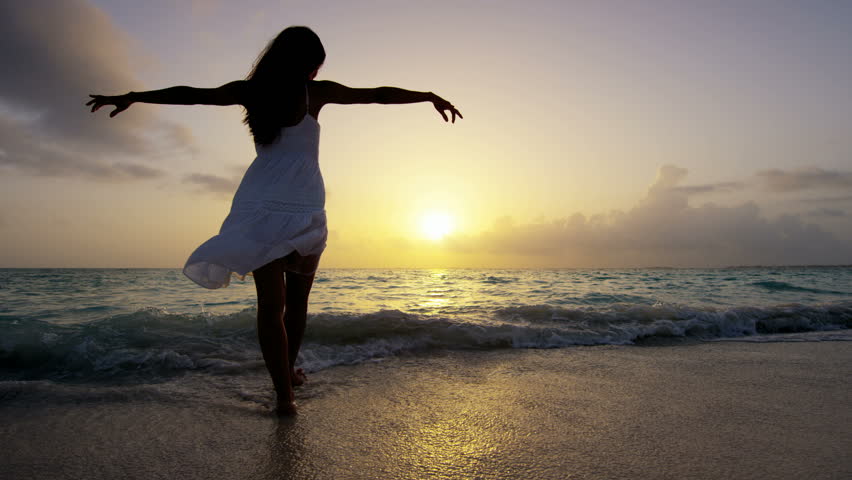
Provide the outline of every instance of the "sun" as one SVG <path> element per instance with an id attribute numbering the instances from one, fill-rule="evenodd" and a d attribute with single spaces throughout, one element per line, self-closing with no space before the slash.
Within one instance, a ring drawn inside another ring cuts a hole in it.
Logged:
<path id="1" fill-rule="evenodd" d="M 420 222 L 421 233 L 427 238 L 431 240 L 439 240 L 453 231 L 455 225 L 452 217 L 448 214 L 441 212 L 430 212 L 423 215 Z"/>

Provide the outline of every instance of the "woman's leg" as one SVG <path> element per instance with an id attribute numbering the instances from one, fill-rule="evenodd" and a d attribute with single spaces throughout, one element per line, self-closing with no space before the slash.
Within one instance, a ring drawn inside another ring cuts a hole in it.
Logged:
<path id="1" fill-rule="evenodd" d="M 287 332 L 284 326 L 283 317 L 286 298 L 286 290 L 284 274 L 280 261 L 273 261 L 254 271 L 253 275 L 257 291 L 258 301 L 258 316 L 257 325 L 259 341 L 265 363 L 270 374 L 278 397 L 278 412 L 287 414 L 295 412 L 294 396 L 290 376 L 291 367 L 289 361 Z"/>
<path id="2" fill-rule="evenodd" d="M 315 275 L 313 273 L 308 275 L 286 272 L 286 309 L 284 315 L 284 324 L 287 332 L 290 373 L 291 382 L 295 385 L 301 385 L 305 379 L 304 373 L 294 368 L 295 363 L 302 341 L 306 325 L 308 298 Z"/>

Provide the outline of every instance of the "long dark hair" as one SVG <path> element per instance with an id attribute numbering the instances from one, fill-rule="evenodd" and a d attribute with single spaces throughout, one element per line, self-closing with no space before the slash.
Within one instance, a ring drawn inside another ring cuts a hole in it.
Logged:
<path id="1" fill-rule="evenodd" d="M 250 85 L 250 96 L 245 105 L 246 111 L 244 122 L 249 128 L 256 143 L 266 145 L 275 141 L 280 134 L 282 127 L 292 124 L 303 110 L 305 103 L 305 86 L 310 76 L 325 60 L 325 51 L 319 38 L 310 28 L 303 26 L 291 26 L 279 33 L 262 51 L 246 79 Z"/>

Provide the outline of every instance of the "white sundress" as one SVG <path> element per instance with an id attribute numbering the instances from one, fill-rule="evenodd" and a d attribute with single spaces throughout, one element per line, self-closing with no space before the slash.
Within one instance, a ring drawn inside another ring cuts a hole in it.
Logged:
<path id="1" fill-rule="evenodd" d="M 202 244 L 190 256 L 183 269 L 184 274 L 202 287 L 213 289 L 228 286 L 232 273 L 242 276 L 272 261 L 286 256 L 294 251 L 301 255 L 320 255 L 325 248 L 328 234 L 325 209 L 325 188 L 318 162 L 318 154 L 320 127 L 316 119 L 307 113 L 297 125 L 283 128 L 278 139 L 270 145 L 256 145 L 257 156 L 247 170 L 235 194 L 229 214 L 224 221 L 218 234 Z"/>

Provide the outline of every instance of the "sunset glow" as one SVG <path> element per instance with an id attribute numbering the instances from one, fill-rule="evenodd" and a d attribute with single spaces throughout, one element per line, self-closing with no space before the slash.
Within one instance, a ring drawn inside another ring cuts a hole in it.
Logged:
<path id="1" fill-rule="evenodd" d="M 11 64 L 24 66 L 0 83 L 0 267 L 180 267 L 195 248 L 218 232 L 238 184 L 257 153 L 239 107 L 136 104 L 114 118 L 84 107 L 89 94 L 117 94 L 182 85 L 212 88 L 244 77 L 267 42 L 288 25 L 308 25 L 320 36 L 328 56 L 317 77 L 354 87 L 394 86 L 439 94 L 459 108 L 465 119 L 446 123 L 429 103 L 398 105 L 325 105 L 317 118 L 322 127 L 319 159 L 326 188 L 329 239 L 322 267 L 511 268 L 845 264 L 852 262 L 852 215 L 849 120 L 852 109 L 852 2 L 825 2 L 824 9 L 794 2 L 782 7 L 771 2 L 569 1 L 541 0 L 534 9 L 522 2 L 322 2 L 203 2 L 67 0 L 46 8 L 38 2 L 11 2 L 0 10 L 0 48 Z"/>

